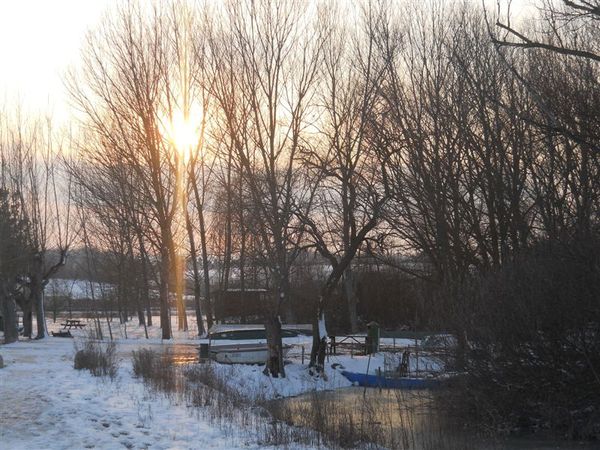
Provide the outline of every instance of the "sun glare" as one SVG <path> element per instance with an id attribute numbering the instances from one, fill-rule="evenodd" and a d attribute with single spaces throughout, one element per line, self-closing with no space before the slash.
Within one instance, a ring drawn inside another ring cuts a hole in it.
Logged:
<path id="1" fill-rule="evenodd" d="M 169 131 L 168 129 L 169 140 L 186 161 L 195 147 L 197 146 L 199 138 L 199 130 L 198 126 L 199 120 L 193 120 L 191 117 L 185 118 L 183 114 L 179 113 L 180 114 L 175 114 L 170 122 Z"/>

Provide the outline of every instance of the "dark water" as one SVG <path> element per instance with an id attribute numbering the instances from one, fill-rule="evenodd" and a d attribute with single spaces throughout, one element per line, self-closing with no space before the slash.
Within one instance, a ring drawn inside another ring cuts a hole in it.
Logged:
<path id="1" fill-rule="evenodd" d="M 494 438 L 477 434 L 437 407 L 433 393 L 428 390 L 401 390 L 352 387 L 333 391 L 310 393 L 296 397 L 276 400 L 271 412 L 275 417 L 295 425 L 316 429 L 323 426 L 342 436 L 349 434 L 362 441 L 372 442 L 384 448 L 426 450 L 480 449 L 485 450 L 513 449 L 517 450 L 600 449 L 600 445 L 561 440 L 556 438 L 538 436 Z M 199 362 L 198 345 L 180 344 L 150 344 L 143 347 L 158 351 L 166 364 L 185 365 Z M 131 350 L 121 347 L 120 351 L 131 354 Z"/>
<path id="2" fill-rule="evenodd" d="M 600 448 L 589 443 L 580 443 L 536 436 L 521 438 L 516 437 L 494 438 L 479 435 L 467 428 L 455 418 L 449 416 L 437 408 L 432 393 L 426 390 L 400 390 L 365 388 L 354 387 L 335 391 L 307 394 L 298 397 L 279 400 L 281 408 L 274 408 L 276 416 L 296 425 L 319 429 L 315 415 L 326 416 L 326 429 L 337 429 L 333 433 L 342 438 L 354 433 L 363 440 L 367 440 L 385 448 L 422 450 L 477 449 L 487 450 L 504 449 L 530 450 L 571 449 L 586 449 Z"/>

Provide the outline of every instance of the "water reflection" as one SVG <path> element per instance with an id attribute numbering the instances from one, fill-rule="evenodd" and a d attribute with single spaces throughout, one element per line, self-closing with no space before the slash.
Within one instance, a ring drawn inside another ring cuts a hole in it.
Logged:
<path id="1" fill-rule="evenodd" d="M 329 392 L 315 393 L 281 401 L 286 406 L 274 409 L 279 418 L 293 424 L 318 430 L 328 436 L 328 440 L 341 442 L 343 446 L 369 446 L 368 441 L 387 448 L 418 449 L 461 449 L 470 447 L 464 439 L 449 440 L 433 407 L 433 397 L 430 391 L 422 390 L 405 390 L 350 388 Z"/>
<path id="2" fill-rule="evenodd" d="M 141 347 L 136 346 L 130 348 L 125 344 L 119 344 L 119 351 L 123 356 L 130 357 L 133 351 L 143 348 L 156 352 L 166 364 L 164 365 L 183 365 L 197 363 L 199 362 L 199 355 L 197 345 L 183 344 L 155 344 L 149 343 Z"/>
<path id="3" fill-rule="evenodd" d="M 480 435 L 437 407 L 433 393 L 427 390 L 415 390 L 367 389 L 355 387 L 329 392 L 312 393 L 293 398 L 279 400 L 269 409 L 278 418 L 294 425 L 308 427 L 322 432 L 328 441 L 347 447 L 368 448 L 374 444 L 385 448 L 420 450 L 438 449 L 442 450 L 475 449 L 489 450 L 504 449 L 536 449 L 540 450 L 580 448 L 591 449 L 596 447 L 588 443 L 579 443 L 563 441 L 551 438 L 545 439 L 537 436 L 522 438 L 513 437 L 503 438 L 493 438 Z"/>
<path id="4" fill-rule="evenodd" d="M 199 356 L 197 348 L 195 346 L 183 345 L 179 345 L 175 344 L 167 347 L 160 353 L 162 360 L 166 363 L 173 365 L 185 365 L 199 362 Z"/>

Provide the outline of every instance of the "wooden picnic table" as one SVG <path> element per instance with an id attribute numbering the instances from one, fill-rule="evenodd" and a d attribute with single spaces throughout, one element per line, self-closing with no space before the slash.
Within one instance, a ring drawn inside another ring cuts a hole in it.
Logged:
<path id="1" fill-rule="evenodd" d="M 67 319 L 66 318 L 65 323 L 61 323 L 62 327 L 63 325 L 63 329 L 69 329 L 74 328 L 83 329 L 86 325 L 82 320 L 78 319 Z"/>

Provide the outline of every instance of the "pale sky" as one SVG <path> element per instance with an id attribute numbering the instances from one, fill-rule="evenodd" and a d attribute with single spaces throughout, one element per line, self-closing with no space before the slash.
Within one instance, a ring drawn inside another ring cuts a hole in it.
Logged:
<path id="1" fill-rule="evenodd" d="M 81 46 L 87 30 L 99 23 L 105 11 L 120 0 L 0 0 L 0 110 L 5 105 L 12 105 L 18 101 L 27 111 L 35 114 L 51 112 L 56 120 L 64 123 L 68 118 L 67 96 L 63 87 L 62 78 L 69 66 L 77 63 Z M 512 11 L 518 13 L 533 0 L 514 0 Z"/>
<path id="2" fill-rule="evenodd" d="M 87 30 L 99 22 L 108 6 L 118 0 L 0 0 L 0 102 L 11 106 L 17 100 L 29 111 L 33 113 L 51 111 L 58 120 L 62 121 L 67 117 L 68 111 L 65 104 L 66 98 L 61 78 L 70 65 L 77 62 L 81 45 Z"/>

